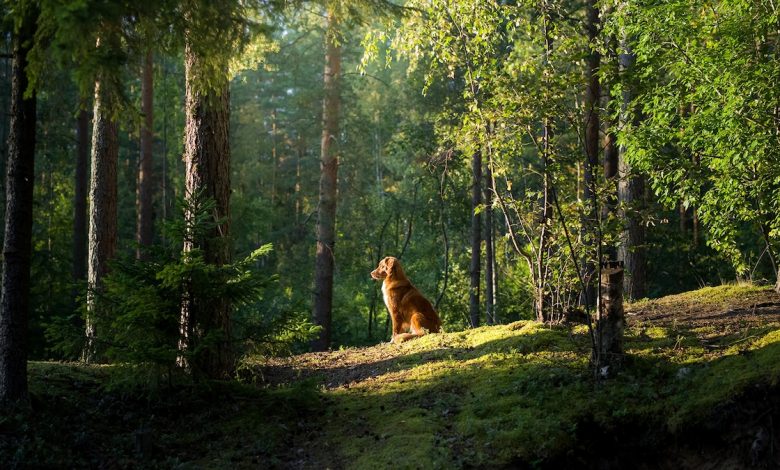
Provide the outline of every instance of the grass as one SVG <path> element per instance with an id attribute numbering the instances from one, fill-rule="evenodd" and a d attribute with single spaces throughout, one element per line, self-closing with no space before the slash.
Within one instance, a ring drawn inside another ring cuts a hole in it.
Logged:
<path id="1" fill-rule="evenodd" d="M 592 466 L 599 450 L 619 438 L 625 463 L 657 459 L 658 443 L 666 443 L 665 453 L 673 444 L 705 436 L 719 446 L 712 429 L 713 416 L 759 392 L 774 394 L 780 374 L 780 325 L 769 316 L 768 322 L 739 324 L 738 317 L 730 328 L 672 323 L 660 325 L 635 318 L 624 339 L 628 357 L 625 368 L 612 380 L 595 382 L 588 361 L 590 339 L 584 326 L 549 327 L 530 321 L 429 336 L 400 345 L 383 345 L 273 361 L 248 357 L 245 367 L 249 371 L 290 369 L 275 383 L 263 387 L 235 384 L 180 387 L 146 398 L 137 391 L 105 392 L 109 368 L 33 362 L 30 366 L 34 416 L 0 417 L 0 460 L 35 465 L 97 466 L 112 454 L 114 466 L 211 467 L 423 468 Z M 724 286 L 639 304 L 640 310 L 710 311 L 714 303 L 726 311 L 750 298 L 767 300 L 772 292 L 748 286 Z M 136 435 L 147 426 L 155 441 L 147 456 L 137 453 Z"/>

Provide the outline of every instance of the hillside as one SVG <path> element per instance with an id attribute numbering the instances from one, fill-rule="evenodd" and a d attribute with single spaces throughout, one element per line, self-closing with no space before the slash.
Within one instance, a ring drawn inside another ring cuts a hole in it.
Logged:
<path id="1" fill-rule="evenodd" d="M 546 326 L 529 321 L 430 336 L 401 345 L 386 344 L 277 359 L 249 358 L 239 372 L 246 385 L 220 383 L 191 386 L 161 384 L 151 392 L 111 380 L 111 368 L 52 363 L 30 364 L 33 412 L 0 416 L 0 459 L 14 467 L 58 465 L 118 468 L 137 466 L 193 468 L 254 467 L 314 468 L 454 468 L 463 467 L 550 468 L 556 466 L 614 468 L 712 468 L 775 467 L 780 463 L 773 423 L 778 415 L 777 381 L 780 376 L 780 297 L 769 289 L 746 286 L 721 286 L 628 306 L 627 366 L 616 378 L 596 384 L 588 367 L 589 339 L 584 325 Z"/>

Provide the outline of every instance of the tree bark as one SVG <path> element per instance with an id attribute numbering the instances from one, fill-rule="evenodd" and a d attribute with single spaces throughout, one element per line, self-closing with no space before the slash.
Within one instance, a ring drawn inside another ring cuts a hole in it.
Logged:
<path id="1" fill-rule="evenodd" d="M 493 325 L 497 323 L 496 308 L 496 301 L 497 279 L 495 255 L 494 222 L 494 216 L 492 206 L 493 195 L 492 180 L 492 173 L 490 165 L 487 165 L 485 171 L 485 245 L 486 249 L 485 258 L 485 283 L 486 287 L 485 291 L 486 321 L 488 325 Z"/>
<path id="2" fill-rule="evenodd" d="M 613 101 L 617 104 L 621 104 L 619 100 L 615 100 L 612 96 L 612 81 L 617 75 L 618 66 L 613 65 L 610 75 L 611 79 L 602 83 L 602 94 L 604 101 L 603 107 L 606 111 L 603 121 L 604 126 L 603 157 L 603 164 L 604 178 L 609 187 L 609 191 L 602 209 L 602 215 L 603 219 L 617 216 L 618 199 L 617 192 L 619 155 L 616 132 L 619 123 L 617 118 L 612 117 L 612 111 L 614 107 Z M 608 260 L 617 260 L 617 245 L 610 244 L 604 247 L 603 256 Z M 615 58 L 616 50 L 616 40 L 611 34 L 607 39 L 606 49 L 611 58 Z M 609 15 L 609 10 L 605 10 L 605 15 Z"/>
<path id="3" fill-rule="evenodd" d="M 335 237 L 338 172 L 338 152 L 337 148 L 339 129 L 341 52 L 336 36 L 338 32 L 338 21 L 333 13 L 329 11 L 326 35 L 326 52 L 324 73 L 323 130 L 321 144 L 321 169 L 318 218 L 313 300 L 313 322 L 323 328 L 311 344 L 313 351 L 326 351 L 331 345 L 333 287 L 335 256 Z"/>
<path id="4" fill-rule="evenodd" d="M 599 313 L 596 329 L 597 349 L 594 363 L 599 367 L 598 373 L 602 376 L 612 375 L 615 369 L 621 367 L 624 353 L 623 344 L 623 338 L 625 326 L 625 317 L 623 307 L 623 266 L 618 262 L 605 265 L 601 272 L 601 287 L 602 297 L 599 303 Z"/>
<path id="5" fill-rule="evenodd" d="M 604 158 L 603 167 L 605 180 L 609 186 L 609 192 L 602 210 L 602 215 L 604 219 L 617 216 L 618 200 L 617 194 L 618 192 L 618 167 L 619 157 L 616 134 L 617 122 L 613 119 L 608 118 L 605 124 L 606 130 L 604 140 Z M 616 244 L 609 244 L 604 247 L 603 256 L 608 260 L 616 260 L 618 255 Z M 611 101 L 609 86 L 605 85 L 605 93 L 607 102 Z M 604 107 L 608 109 L 608 105 Z"/>
<path id="6" fill-rule="evenodd" d="M 140 259 L 145 258 L 145 249 L 152 245 L 154 233 L 153 195 L 154 190 L 153 177 L 153 77 L 153 60 L 151 51 L 147 51 L 143 65 L 142 78 L 142 112 L 144 120 L 141 129 L 141 147 L 138 178 L 137 201 L 137 223 L 136 240 L 138 244 L 136 256 Z"/>
<path id="7" fill-rule="evenodd" d="M 586 238 L 585 244 L 590 248 L 586 253 L 593 253 L 594 244 L 597 244 L 596 253 L 600 252 L 601 241 L 599 235 L 596 188 L 596 170 L 599 165 L 600 135 L 600 113 L 599 109 L 601 94 L 601 87 L 599 77 L 599 72 L 601 57 L 595 46 L 599 31 L 599 11 L 595 0 L 587 0 L 586 26 L 589 43 L 589 52 L 586 58 L 586 71 L 587 83 L 585 97 L 585 150 L 586 155 L 584 176 L 584 198 L 590 206 L 583 220 L 583 233 L 591 236 Z M 593 280 L 596 269 L 595 263 L 600 262 L 598 256 L 586 255 L 584 279 L 585 285 L 581 299 L 582 304 L 594 302 L 596 290 Z"/>
<path id="8" fill-rule="evenodd" d="M 102 287 L 102 279 L 108 272 L 108 261 L 114 257 L 117 240 L 117 174 L 118 152 L 118 127 L 112 116 L 112 98 L 99 77 L 95 85 L 90 182 L 90 199 L 88 245 L 88 287 L 86 329 L 86 344 L 82 359 L 86 362 L 93 362 L 95 354 L 95 341 L 97 336 L 96 319 L 96 302 L 95 295 Z"/>
<path id="9" fill-rule="evenodd" d="M 482 182 L 482 156 L 481 151 L 475 151 L 472 157 L 472 190 L 471 221 L 472 225 L 471 236 L 471 248 L 470 285 L 469 300 L 470 298 L 470 323 L 472 328 L 478 327 L 480 320 L 480 286 L 481 274 L 480 270 L 481 266 L 481 232 L 482 228 L 481 219 L 478 209 L 481 204 Z"/>
<path id="10" fill-rule="evenodd" d="M 540 224 L 539 247 L 536 261 L 535 312 L 537 321 L 544 322 L 550 320 L 549 297 L 546 292 L 547 278 L 547 258 L 549 247 L 549 231 L 552 221 L 552 209 L 551 176 L 549 168 L 550 140 L 551 134 L 549 118 L 544 118 L 542 128 L 543 176 L 542 199 L 542 210 Z"/>
<path id="11" fill-rule="evenodd" d="M 698 249 L 699 239 L 699 231 L 700 227 L 698 211 L 696 206 L 692 206 L 691 210 L 692 214 L 692 245 L 694 249 Z M 699 155 L 693 155 L 692 158 L 694 164 L 698 167 L 700 164 L 700 159 Z"/>
<path id="12" fill-rule="evenodd" d="M 205 89 L 201 85 L 204 69 L 203 59 L 192 49 L 190 37 L 185 37 L 185 147 L 184 151 L 186 196 L 195 207 L 191 206 L 185 214 L 188 227 L 183 248 L 185 255 L 198 248 L 202 251 L 205 262 L 219 266 L 230 263 L 232 248 L 229 240 L 230 210 L 229 84 L 225 65 L 224 76 L 214 77 L 218 82 L 215 88 Z M 232 341 L 231 304 L 223 299 L 207 299 L 190 287 L 183 297 L 180 330 L 180 349 L 191 354 L 191 361 L 179 361 L 195 374 L 215 379 L 229 378 L 234 368 L 235 358 Z M 192 230 L 193 212 L 204 199 L 212 199 L 215 204 L 213 217 L 217 225 L 201 237 Z M 203 340 L 208 334 L 214 343 L 204 344 Z"/>
<path id="13" fill-rule="evenodd" d="M 646 296 L 646 266 L 645 243 L 645 228 L 641 222 L 640 212 L 644 205 L 644 181 L 643 177 L 634 173 L 628 158 L 627 151 L 624 146 L 620 146 L 618 171 L 619 175 L 618 192 L 618 198 L 621 209 L 621 217 L 625 222 L 618 254 L 618 259 L 623 261 L 625 269 L 624 286 L 624 295 L 630 300 L 640 299 Z M 630 112 L 631 102 L 633 98 L 631 79 L 635 58 L 628 44 L 624 41 L 622 45 L 623 52 L 619 57 L 620 70 L 624 81 L 621 116 L 624 126 L 628 124 L 629 118 L 635 124 L 638 117 L 636 111 Z"/>
<path id="14" fill-rule="evenodd" d="M 72 277 L 75 284 L 84 280 L 87 274 L 87 247 L 88 229 L 87 206 L 87 197 L 89 189 L 89 153 L 90 149 L 89 134 L 89 112 L 83 108 L 78 115 L 76 132 L 77 148 L 74 189 L 73 257 Z"/>
<path id="15" fill-rule="evenodd" d="M 552 152 L 551 140 L 552 136 L 552 124 L 549 116 L 543 115 L 542 120 L 541 138 L 542 184 L 540 226 L 538 250 L 533 268 L 535 272 L 535 301 L 534 305 L 537 321 L 544 322 L 550 320 L 550 299 L 546 291 L 548 274 L 549 240 L 550 236 L 549 231 L 552 221 L 553 211 L 552 200 L 552 177 L 550 169 L 550 164 Z M 542 1 L 542 29 L 544 44 L 543 65 L 546 70 L 550 65 L 550 57 L 552 53 L 553 38 L 549 23 L 550 19 L 549 6 L 547 2 Z M 543 74 L 546 76 L 551 72 L 547 71 Z M 544 84 L 547 85 L 547 77 Z"/>
<path id="16" fill-rule="evenodd" d="M 25 402 L 28 396 L 27 377 L 27 327 L 29 312 L 30 277 L 32 237 L 34 166 L 36 138 L 36 95 L 23 96 L 29 85 L 26 73 L 28 55 L 35 32 L 37 13 L 27 12 L 13 40 L 10 131 L 8 142 L 8 161 L 6 167 L 6 202 L 2 270 L 2 290 L 0 304 L 0 403 Z"/>

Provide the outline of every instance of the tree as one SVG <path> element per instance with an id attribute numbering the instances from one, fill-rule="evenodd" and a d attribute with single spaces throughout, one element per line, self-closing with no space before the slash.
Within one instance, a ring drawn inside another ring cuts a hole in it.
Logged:
<path id="1" fill-rule="evenodd" d="M 154 124 L 153 105 L 153 96 L 154 92 L 153 81 L 154 70 L 152 53 L 150 49 L 145 55 L 142 67 L 142 85 L 141 89 L 142 101 L 141 112 L 143 116 L 143 123 L 141 127 L 141 149 L 138 176 L 137 201 L 137 223 L 136 240 L 138 244 L 137 257 L 142 258 L 144 249 L 152 245 L 154 233 L 153 195 L 154 191 L 153 164 L 153 128 Z"/>
<path id="2" fill-rule="evenodd" d="M 583 302 L 594 303 L 596 290 L 593 282 L 596 271 L 595 263 L 600 262 L 601 240 L 598 214 L 596 171 L 599 165 L 600 143 L 600 115 L 601 87 L 599 77 L 601 57 L 596 42 L 599 36 L 599 11 L 595 0 L 589 0 L 586 4 L 586 20 L 585 25 L 589 51 L 586 56 L 586 87 L 584 104 L 585 132 L 584 140 L 585 152 L 585 166 L 583 186 L 585 202 L 588 206 L 582 225 L 585 238 L 585 246 L 590 249 L 586 256 L 584 279 Z"/>
<path id="3" fill-rule="evenodd" d="M 480 212 L 482 202 L 481 198 L 482 190 L 482 155 L 480 150 L 473 152 L 472 159 L 472 202 L 471 225 L 471 255 L 470 278 L 470 289 L 469 293 L 470 305 L 470 321 L 471 327 L 475 328 L 479 326 L 480 314 L 480 283 L 481 275 L 480 271 L 481 261 L 481 234 L 482 226 Z"/>
<path id="4" fill-rule="evenodd" d="M 489 326 L 497 323 L 496 305 L 497 287 L 498 281 L 496 268 L 495 239 L 494 235 L 495 227 L 493 208 L 493 196 L 494 190 L 490 159 L 490 155 L 488 155 L 488 162 L 485 168 L 484 184 L 485 200 L 485 284 L 485 300 L 486 322 Z"/>
<path id="5" fill-rule="evenodd" d="M 185 173 L 185 194 L 193 209 L 184 213 L 186 230 L 183 249 L 185 254 L 200 250 L 206 263 L 221 266 L 230 262 L 233 253 L 230 238 L 230 160 L 229 121 L 230 105 L 228 63 L 230 54 L 243 34 L 240 27 L 244 17 L 240 6 L 234 4 L 232 10 L 224 11 L 206 3 L 192 2 L 185 13 L 186 27 L 184 35 L 185 86 L 186 90 L 184 151 Z M 227 299 L 203 299 L 191 286 L 183 293 L 180 327 L 181 364 L 190 368 L 195 374 L 213 378 L 227 378 L 232 372 L 235 360 L 232 340 L 231 305 Z M 214 201 L 213 227 L 203 234 L 195 230 L 197 208 L 207 201 Z"/>
<path id="6" fill-rule="evenodd" d="M 655 196 L 668 208 L 675 208 L 680 202 L 693 208 L 694 240 L 702 236 L 708 245 L 729 261 L 738 274 L 746 275 L 760 266 L 751 266 L 747 260 L 766 252 L 763 262 L 767 271 L 776 270 L 779 219 L 776 198 L 780 168 L 778 164 L 778 80 L 776 5 L 769 1 L 743 2 L 736 0 L 702 1 L 689 4 L 662 3 L 648 7 L 638 2 L 625 2 L 618 11 L 612 30 L 624 36 L 633 55 L 623 54 L 634 68 L 629 112 L 636 116 L 641 110 L 641 120 L 627 117 L 619 138 L 632 169 L 645 174 Z M 700 222 L 707 233 L 698 234 Z"/>
<path id="7" fill-rule="evenodd" d="M 83 358 L 86 362 L 94 361 L 96 350 L 97 326 L 94 320 L 95 296 L 101 288 L 102 279 L 108 272 L 109 262 L 114 256 L 117 244 L 117 166 L 119 149 L 118 144 L 118 128 L 114 116 L 117 104 L 115 84 L 108 75 L 100 75 L 95 82 L 93 117 L 92 146 L 90 181 L 90 200 L 88 246 L 88 284 L 89 288 L 87 314 L 85 330 L 86 342 Z M 110 32 L 98 39 L 97 49 L 118 49 L 117 38 Z"/>
<path id="8" fill-rule="evenodd" d="M 27 397 L 27 325 L 29 313 L 30 264 L 32 241 L 34 166 L 36 139 L 36 90 L 30 90 L 27 74 L 28 57 L 36 29 L 37 11 L 31 4 L 20 5 L 20 16 L 13 40 L 13 60 L 9 146 L 6 181 L 6 203 L 2 269 L 2 290 L 0 302 L 0 403 L 24 401 Z"/>
<path id="9" fill-rule="evenodd" d="M 337 201 L 339 117 L 341 101 L 340 96 L 341 50 L 339 42 L 339 19 L 332 9 L 327 14 L 326 51 L 323 79 L 325 93 L 323 103 L 323 128 L 321 142 L 321 170 L 317 227 L 317 241 L 314 278 L 313 315 L 314 323 L 322 327 L 319 337 L 312 341 L 312 348 L 317 351 L 325 350 L 330 346 L 332 313 L 335 248 L 336 209 Z"/>
<path id="10" fill-rule="evenodd" d="M 645 229 L 641 219 L 641 211 L 644 206 L 644 181 L 643 176 L 635 173 L 630 162 L 629 152 L 625 145 L 618 148 L 618 199 L 621 209 L 621 217 L 626 223 L 622 234 L 618 252 L 618 259 L 623 261 L 625 266 L 624 285 L 624 296 L 631 300 L 640 299 L 646 296 L 646 282 Z M 624 50 L 619 57 L 620 68 L 623 79 L 621 121 L 625 128 L 629 119 L 634 119 L 634 126 L 638 117 L 637 110 L 632 110 L 633 102 L 631 78 L 634 73 L 635 57 L 628 42 L 622 44 Z"/>

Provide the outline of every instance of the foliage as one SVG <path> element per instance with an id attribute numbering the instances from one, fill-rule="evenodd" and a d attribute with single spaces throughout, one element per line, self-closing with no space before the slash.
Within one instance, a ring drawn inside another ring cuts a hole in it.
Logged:
<path id="1" fill-rule="evenodd" d="M 275 291 L 276 277 L 261 273 L 260 263 L 272 251 L 271 244 L 263 245 L 237 261 L 220 266 L 205 261 L 201 251 L 196 249 L 183 253 L 181 248 L 185 230 L 183 222 L 170 224 L 167 228 L 167 245 L 152 249 L 143 260 L 127 255 L 119 256 L 112 264 L 110 274 L 105 278 L 104 289 L 96 294 L 99 306 L 95 322 L 99 332 L 98 347 L 106 359 L 149 377 L 152 384 L 171 375 L 180 355 L 179 342 L 182 292 L 191 287 L 206 301 L 218 299 L 229 302 L 235 310 L 239 336 L 231 347 L 239 351 L 282 351 L 309 339 L 315 330 L 307 320 L 284 305 L 274 304 L 269 293 Z M 208 234 L 215 224 L 211 215 L 214 208 L 214 201 L 202 200 L 197 195 L 183 202 L 182 209 L 194 214 L 190 233 Z M 73 331 L 62 330 L 62 322 L 52 323 L 48 334 L 68 356 L 75 354 L 67 348 L 80 345 L 72 337 Z M 208 335 L 197 349 L 183 354 L 199 355 L 211 346 Z"/>
<path id="2" fill-rule="evenodd" d="M 616 98 L 622 91 L 618 81 L 633 79 L 616 73 L 614 43 L 625 34 L 637 54 L 638 103 L 646 119 L 620 134 L 635 166 L 650 175 L 655 193 L 641 215 L 648 232 L 650 295 L 655 296 L 740 277 L 761 280 L 773 278 L 776 237 L 773 117 L 775 51 L 771 4 L 736 2 L 630 2 L 619 9 L 612 1 L 600 5 L 605 28 L 594 45 L 583 31 L 584 4 L 574 2 L 409 1 L 402 10 L 382 2 L 338 2 L 338 14 L 347 19 L 340 41 L 344 52 L 341 143 L 333 338 L 337 347 L 387 340 L 386 313 L 378 286 L 366 276 L 381 256 L 400 255 L 416 285 L 438 306 L 448 332 L 464 328 L 468 301 L 470 156 L 480 150 L 495 176 L 497 193 L 486 201 L 496 211 L 499 316 L 502 323 L 530 317 L 540 275 L 531 260 L 543 259 L 542 293 L 558 314 L 577 305 L 580 287 L 558 210 L 546 228 L 547 249 L 539 250 L 544 175 L 550 176 L 579 263 L 597 259 L 591 233 L 582 226 L 591 202 L 582 200 L 584 58 L 593 47 L 603 53 L 601 76 Z M 307 328 L 317 203 L 324 33 L 321 3 L 280 10 L 281 2 L 159 2 L 155 3 L 41 1 L 41 26 L 30 71 L 39 92 L 40 127 L 35 204 L 31 352 L 37 358 L 64 354 L 43 336 L 44 324 L 57 325 L 65 331 L 80 324 L 75 299 L 86 287 L 69 280 L 72 261 L 69 217 L 73 209 L 73 117 L 98 73 L 106 72 L 121 93 L 119 189 L 119 247 L 125 257 L 134 251 L 140 89 L 137 68 L 140 57 L 152 48 L 155 59 L 155 174 L 159 176 L 155 218 L 162 223 L 179 216 L 172 204 L 183 187 L 183 37 L 189 24 L 210 70 L 231 64 L 232 235 L 236 252 L 245 255 L 267 241 L 275 250 L 256 261 L 257 269 L 279 279 L 257 313 L 247 306 L 236 312 L 236 334 L 250 346 L 271 355 L 302 350 Z M 678 226 L 677 203 L 700 215 L 698 240 Z M 617 246 L 622 221 L 610 215 L 602 220 L 603 246 Z M 258 339 L 253 332 L 274 330 L 298 323 L 295 342 Z M 176 257 L 170 234 L 157 230 L 158 268 Z M 107 28 L 116 35 L 115 49 L 96 50 L 94 41 Z M 598 205 L 611 199 L 615 185 L 601 182 Z M 545 120 L 552 134 L 546 160 L 540 139 Z M 8 70 L 0 75 L 0 89 L 8 90 Z M 203 74 L 205 87 L 215 79 Z"/>
<path id="3" fill-rule="evenodd" d="M 413 3 L 421 12 L 410 15 L 394 39 L 395 48 L 416 67 L 424 67 L 427 90 L 436 81 L 446 81 L 458 91 L 438 116 L 436 132 L 441 152 L 455 151 L 458 158 L 469 158 L 476 152 L 481 152 L 496 181 L 496 192 L 488 202 L 510 226 L 502 227 L 519 259 L 527 265 L 525 281 L 536 298 L 545 297 L 552 312 L 562 313 L 575 305 L 580 287 L 567 244 L 565 231 L 584 236 L 575 238 L 575 256 L 593 260 L 597 254 L 585 251 L 587 236 L 580 227 L 580 220 L 589 202 L 580 203 L 576 192 L 579 164 L 584 154 L 581 144 L 581 109 L 570 109 L 584 86 L 580 64 L 587 49 L 577 25 L 570 20 L 580 7 L 566 3 L 515 3 L 462 1 Z M 553 205 L 551 191 L 557 193 L 566 224 L 541 220 L 546 204 Z M 545 133 L 552 137 L 544 141 Z"/>
<path id="4" fill-rule="evenodd" d="M 747 274 L 752 267 L 746 260 L 752 250 L 754 258 L 766 248 L 774 271 L 777 271 L 777 246 L 778 221 L 775 195 L 778 189 L 777 82 L 778 73 L 776 19 L 778 14 L 773 2 L 715 1 L 704 0 L 695 2 L 630 2 L 615 16 L 611 29 L 631 38 L 631 46 L 636 54 L 638 73 L 635 78 L 643 91 L 634 99 L 643 117 L 640 124 L 623 129 L 621 140 L 629 149 L 634 164 L 650 175 L 654 191 L 666 206 L 695 207 L 708 230 L 707 243 L 728 258 L 739 274 Z"/>

